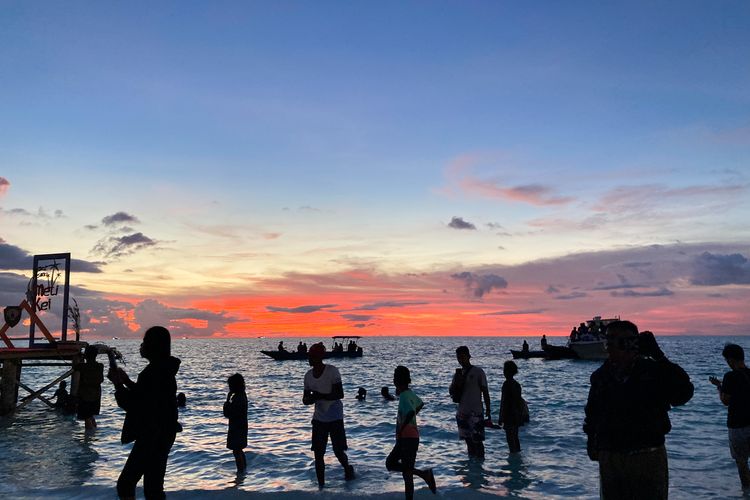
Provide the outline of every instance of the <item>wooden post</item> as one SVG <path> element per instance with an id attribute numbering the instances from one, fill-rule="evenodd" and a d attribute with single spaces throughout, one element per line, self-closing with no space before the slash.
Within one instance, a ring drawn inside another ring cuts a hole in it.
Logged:
<path id="1" fill-rule="evenodd" d="M 17 403 L 18 390 L 21 374 L 21 359 L 4 359 L 0 374 L 0 415 L 5 415 L 14 411 Z"/>

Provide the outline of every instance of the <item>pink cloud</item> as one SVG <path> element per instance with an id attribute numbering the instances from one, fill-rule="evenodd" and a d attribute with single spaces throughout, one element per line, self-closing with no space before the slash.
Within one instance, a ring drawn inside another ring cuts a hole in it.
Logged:
<path id="1" fill-rule="evenodd" d="M 521 184 L 513 186 L 506 185 L 497 179 L 484 179 L 477 176 L 470 170 L 479 160 L 478 156 L 466 155 L 456 159 L 447 167 L 446 172 L 450 185 L 442 192 L 451 193 L 459 192 L 466 195 L 492 199 L 526 203 L 538 206 L 563 205 L 571 202 L 574 198 L 557 195 L 552 188 L 538 183 Z"/>
<path id="2" fill-rule="evenodd" d="M 10 186 L 10 182 L 5 178 L 4 177 L 0 177 L 0 196 L 2 196 L 6 194 Z"/>

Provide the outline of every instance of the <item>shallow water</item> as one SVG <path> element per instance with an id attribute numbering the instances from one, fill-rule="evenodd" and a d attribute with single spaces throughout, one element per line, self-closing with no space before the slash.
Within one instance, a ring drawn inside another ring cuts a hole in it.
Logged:
<path id="1" fill-rule="evenodd" d="M 308 364 L 296 361 L 276 362 L 258 352 L 276 346 L 274 339 L 211 340 L 174 340 L 172 353 L 182 359 L 177 385 L 189 401 L 179 416 L 183 426 L 170 456 L 165 488 L 179 497 L 216 496 L 221 492 L 238 496 L 298 498 L 304 493 L 312 498 L 403 498 L 403 483 L 399 475 L 386 472 L 384 461 L 393 444 L 396 403 L 381 400 L 378 388 L 391 384 L 393 369 L 398 363 L 410 367 L 414 390 L 426 403 L 418 418 L 421 436 L 417 467 L 434 467 L 441 498 L 475 498 L 499 495 L 515 498 L 598 498 L 597 466 L 587 458 L 581 425 L 590 374 L 600 363 L 577 361 L 519 360 L 519 381 L 530 407 L 531 423 L 521 430 L 522 454 L 509 457 L 502 430 L 487 430 L 485 462 L 468 461 L 463 443 L 457 439 L 454 417 L 455 407 L 446 391 L 456 366 L 454 348 L 464 343 L 471 348 L 474 363 L 486 369 L 493 401 L 493 419 L 497 417 L 503 362 L 511 357 L 507 350 L 521 346 L 521 338 L 452 338 L 384 338 L 362 339 L 365 354 L 363 358 L 332 361 L 342 372 L 345 394 L 345 420 L 351 459 L 357 471 L 358 479 L 345 484 L 342 470 L 329 449 L 326 490 L 318 494 L 309 442 L 312 408 L 302 405 L 302 380 Z M 0 497 L 27 498 L 97 498 L 114 496 L 113 486 L 131 447 L 118 442 L 124 413 L 116 407 L 111 386 L 105 384 L 97 431 L 85 433 L 82 424 L 37 402 L 0 421 Z M 741 498 L 739 483 L 726 443 L 725 410 L 707 376 L 721 376 L 727 369 L 720 354 L 724 342 L 735 341 L 746 348 L 746 337 L 675 337 L 658 339 L 668 357 L 686 368 L 696 386 L 695 397 L 685 406 L 671 410 L 673 429 L 667 438 L 671 498 Z M 220 410 L 226 394 L 226 377 L 239 370 L 244 375 L 248 386 L 249 420 L 248 474 L 238 479 L 231 452 L 225 448 L 226 422 Z M 110 341 L 125 355 L 126 369 L 133 378 L 145 364 L 137 355 L 139 341 Z M 24 368 L 23 382 L 38 387 L 52 379 L 39 368 Z M 367 402 L 354 400 L 359 385 L 368 388 Z M 417 498 L 433 497 L 417 479 Z M 287 344 L 296 345 L 298 339 L 289 338 Z M 562 343 L 561 339 L 550 338 L 551 343 Z"/>

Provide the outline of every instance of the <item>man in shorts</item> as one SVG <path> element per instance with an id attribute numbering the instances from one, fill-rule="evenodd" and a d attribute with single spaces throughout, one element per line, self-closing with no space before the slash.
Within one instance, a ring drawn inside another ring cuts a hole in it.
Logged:
<path id="1" fill-rule="evenodd" d="M 454 401 L 458 403 L 456 418 L 460 438 L 466 442 L 468 454 L 470 458 L 484 459 L 485 450 L 483 442 L 485 438 L 485 418 L 491 420 L 491 410 L 487 379 L 485 373 L 481 368 L 470 363 L 470 353 L 467 346 L 461 346 L 456 349 L 456 358 L 461 366 L 454 375 L 449 391 Z M 482 400 L 483 398 L 485 410 L 483 415 Z"/>
<path id="2" fill-rule="evenodd" d="M 340 372 L 337 368 L 331 365 L 325 365 L 322 361 L 326 350 L 322 343 L 316 343 L 308 351 L 308 358 L 311 368 L 304 377 L 304 385 L 303 404 L 308 405 L 315 404 L 312 422 L 312 444 L 311 448 L 315 457 L 315 466 L 319 487 L 323 488 L 325 484 L 325 464 L 324 457 L 329 435 L 335 455 L 345 470 L 345 479 L 350 480 L 354 478 L 354 470 L 345 452 L 348 448 L 343 420 L 343 405 L 342 400 L 344 396 Z"/>
<path id="3" fill-rule="evenodd" d="M 742 488 L 746 491 L 750 489 L 750 470 L 748 466 L 748 459 L 750 455 L 750 370 L 744 363 L 744 350 L 737 344 L 727 344 L 724 348 L 722 354 L 731 370 L 725 374 L 721 382 L 714 378 L 710 379 L 718 388 L 721 402 L 728 407 L 727 422 L 730 450 L 731 456 L 735 460 L 740 478 Z"/>

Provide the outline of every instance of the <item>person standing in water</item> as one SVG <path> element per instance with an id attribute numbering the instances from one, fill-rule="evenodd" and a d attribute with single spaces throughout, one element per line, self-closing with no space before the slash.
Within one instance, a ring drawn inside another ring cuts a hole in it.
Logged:
<path id="1" fill-rule="evenodd" d="M 135 442 L 117 482 L 117 492 L 120 499 L 134 500 L 136 485 L 143 478 L 144 495 L 148 499 L 165 499 L 164 480 L 169 454 L 177 433 L 182 430 L 179 424 L 176 397 L 176 376 L 181 360 L 171 356 L 171 339 L 168 329 L 155 325 L 145 332 L 140 349 L 141 356 L 149 361 L 134 383 L 121 367 L 110 371 L 108 376 L 116 388 L 115 397 L 118 404 L 126 413 L 121 436 L 122 444 Z"/>
<path id="2" fill-rule="evenodd" d="M 244 377 L 240 373 L 235 373 L 228 378 L 229 391 L 225 402 L 223 406 L 223 414 L 228 420 L 227 448 L 231 450 L 234 456 L 238 473 L 244 472 L 246 468 L 246 457 L 243 449 L 247 447 L 248 423 L 247 415 L 248 407 Z"/>
<path id="3" fill-rule="evenodd" d="M 85 349 L 84 353 L 85 363 L 77 364 L 75 370 L 79 372 L 79 380 L 77 396 L 77 418 L 84 421 L 85 429 L 92 430 L 96 428 L 95 416 L 100 414 L 101 398 L 101 385 L 104 379 L 103 364 L 96 361 L 97 351 L 97 347 L 89 345 Z"/>
<path id="4" fill-rule="evenodd" d="M 452 381 L 449 392 L 454 402 L 458 403 L 456 418 L 460 438 L 466 442 L 468 454 L 470 458 L 484 459 L 485 419 L 491 420 L 491 406 L 486 375 L 482 368 L 472 365 L 470 361 L 471 356 L 467 346 L 461 346 L 456 349 L 456 358 L 462 368 L 457 369 Z M 483 416 L 482 399 L 484 399 L 485 412 Z"/>
<path id="5" fill-rule="evenodd" d="M 505 361 L 503 368 L 503 372 L 506 379 L 502 386 L 499 421 L 498 423 L 503 426 L 505 431 L 507 444 L 511 453 L 520 452 L 519 427 L 523 424 L 522 409 L 523 401 L 521 393 L 521 386 L 514 378 L 518 372 L 518 368 L 515 362 L 511 361 Z"/>
<path id="6" fill-rule="evenodd" d="M 419 433 L 417 425 L 416 416 L 423 407 L 423 402 L 409 387 L 411 381 L 409 369 L 404 366 L 397 366 L 394 371 L 393 380 L 399 400 L 396 427 L 396 443 L 386 460 L 386 470 L 401 472 L 404 480 L 406 500 L 412 500 L 414 493 L 414 474 L 425 481 L 432 493 L 436 494 L 436 484 L 432 469 L 422 470 L 414 468 L 419 444 Z"/>
<path id="7" fill-rule="evenodd" d="M 304 383 L 303 404 L 315 406 L 312 422 L 312 444 L 311 448 L 315 457 L 315 467 L 318 483 L 321 490 L 325 485 L 325 464 L 324 457 L 328 441 L 329 435 L 334 453 L 344 469 L 346 481 L 354 479 L 354 468 L 349 462 L 346 452 L 348 448 L 343 418 L 343 405 L 342 400 L 344 396 L 340 372 L 335 366 L 324 364 L 322 360 L 325 354 L 325 346 L 321 343 L 316 343 L 308 349 L 308 358 L 311 369 L 305 374 Z"/>

